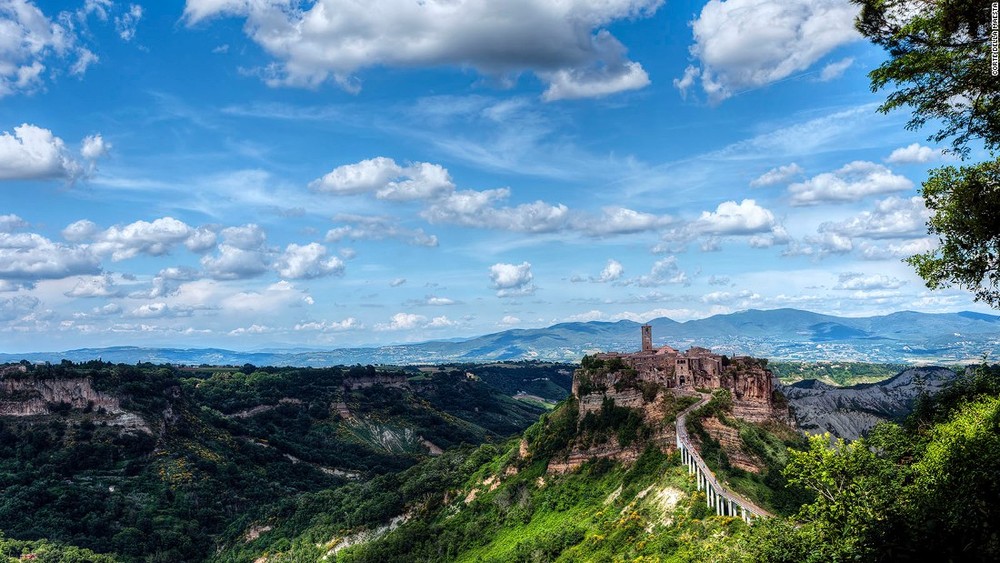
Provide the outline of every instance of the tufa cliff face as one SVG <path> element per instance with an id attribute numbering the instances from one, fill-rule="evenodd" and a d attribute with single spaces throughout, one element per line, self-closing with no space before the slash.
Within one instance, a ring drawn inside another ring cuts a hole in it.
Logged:
<path id="1" fill-rule="evenodd" d="M 730 358 L 716 354 L 705 348 L 693 347 L 686 352 L 680 352 L 668 346 L 652 349 L 650 327 L 644 324 L 642 335 L 643 350 L 633 353 L 605 353 L 586 358 L 581 370 L 574 376 L 573 394 L 579 397 L 593 386 L 605 388 L 619 384 L 618 380 L 624 377 L 631 378 L 642 384 L 659 386 L 686 394 L 701 390 L 728 389 L 733 396 L 734 415 L 751 422 L 762 422 L 773 419 L 790 421 L 785 403 L 776 404 L 773 374 L 767 368 L 767 360 L 744 356 Z"/>
<path id="2" fill-rule="evenodd" d="M 26 370 L 21 366 L 5 367 L 0 374 L 0 416 L 19 417 L 47 416 L 56 414 L 63 408 L 89 413 L 94 417 L 103 419 L 108 424 L 121 427 L 125 431 L 152 434 L 151 430 L 141 416 L 123 409 L 118 398 L 94 389 L 92 381 L 87 377 L 57 378 L 9 377 L 15 373 L 20 374 Z"/>
<path id="3" fill-rule="evenodd" d="M 774 421 L 785 424 L 792 423 L 785 400 L 775 390 L 772 373 L 767 369 L 767 361 L 750 357 L 727 358 L 703 348 L 693 348 L 683 353 L 666 346 L 653 350 L 648 327 L 643 327 L 643 350 L 632 354 L 609 353 L 586 357 L 574 375 L 572 390 L 578 409 L 578 434 L 565 457 L 550 461 L 549 471 L 561 472 L 574 469 L 589 459 L 606 458 L 627 462 L 635 460 L 648 445 L 653 444 L 666 451 L 674 447 L 676 440 L 676 415 L 687 406 L 696 402 L 704 393 L 719 389 L 727 389 L 732 398 L 731 415 L 752 423 Z M 725 445 L 734 445 L 740 442 L 738 431 L 715 421 L 708 424 L 708 433 Z M 749 471 L 759 471 L 758 464 L 750 457 L 733 454 L 734 464 Z M 602 423 L 620 428 L 639 427 L 636 435 L 620 431 L 601 434 Z"/>
<path id="4" fill-rule="evenodd" d="M 118 399 L 98 391 L 94 389 L 89 378 L 48 379 L 25 378 L 27 379 L 0 379 L 0 416 L 29 416 L 53 414 L 53 407 L 60 404 L 69 404 L 74 410 L 102 410 L 108 414 L 119 414 L 123 412 Z"/>
<path id="5" fill-rule="evenodd" d="M 386 387 L 405 388 L 409 388 L 407 376 L 403 375 L 377 373 L 379 374 L 361 375 L 350 375 L 344 378 L 343 384 L 345 388 L 353 390 L 372 387 L 377 385 Z"/>
<path id="6" fill-rule="evenodd" d="M 677 412 L 695 399 L 684 402 L 678 400 L 679 395 L 660 387 L 645 385 L 626 373 L 610 373 L 589 380 L 583 391 L 575 395 L 577 402 L 577 434 L 564 457 L 552 459 L 547 467 L 549 472 L 558 473 L 574 470 L 588 460 L 604 458 L 626 463 L 634 462 L 651 443 L 667 452 L 676 442 L 675 416 Z M 622 431 L 623 426 L 635 431 Z M 582 375 L 580 369 L 574 378 Z"/>

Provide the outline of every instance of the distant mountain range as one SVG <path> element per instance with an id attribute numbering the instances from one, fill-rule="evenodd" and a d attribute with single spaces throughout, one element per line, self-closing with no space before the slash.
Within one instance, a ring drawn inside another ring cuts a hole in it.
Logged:
<path id="1" fill-rule="evenodd" d="M 693 346 L 703 346 L 728 355 L 751 355 L 779 360 L 830 360 L 929 364 L 975 361 L 987 354 L 994 358 L 1000 349 L 1000 316 L 969 312 L 931 314 L 906 311 L 880 316 L 851 318 L 787 309 L 751 310 L 683 322 L 662 318 L 652 320 L 654 343 L 684 349 Z M 0 354 L 0 362 L 33 361 L 83 361 L 100 358 L 106 361 L 130 363 L 145 362 L 182 364 L 308 366 L 469 362 L 512 360 L 577 361 L 584 355 L 600 351 L 634 351 L 640 347 L 640 323 L 625 320 L 617 322 L 585 322 L 563 323 L 536 329 L 515 329 L 462 340 L 455 339 L 391 346 L 348 348 L 320 351 L 298 349 L 243 352 L 220 349 L 186 349 L 125 347 L 91 348 L 54 352 Z"/>

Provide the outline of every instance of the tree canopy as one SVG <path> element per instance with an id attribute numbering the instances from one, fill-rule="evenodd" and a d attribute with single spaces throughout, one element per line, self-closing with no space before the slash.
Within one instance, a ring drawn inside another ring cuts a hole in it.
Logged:
<path id="1" fill-rule="evenodd" d="M 1000 150 L 1000 79 L 993 74 L 991 34 L 991 3 L 981 0 L 851 0 L 862 8 L 856 22 L 857 29 L 874 43 L 885 48 L 891 57 L 869 74 L 872 90 L 893 89 L 878 110 L 884 113 L 908 105 L 914 110 L 907 127 L 915 130 L 930 121 L 941 125 L 929 138 L 937 143 L 952 138 L 952 152 L 966 159 L 972 151 L 970 144 L 980 141 L 993 156 Z M 925 205 L 932 213 L 927 229 L 940 240 L 937 248 L 907 259 L 931 290 L 954 285 L 973 291 L 976 299 L 1000 309 L 1000 159 L 960 168 L 948 166 L 932 170 L 922 189 Z"/>
<path id="2" fill-rule="evenodd" d="M 976 299 L 1000 308 L 1000 159 L 993 161 L 959 168 L 948 166 L 933 170 L 922 191 L 926 206 L 933 214 L 928 223 L 929 232 L 941 237 L 938 248 L 907 258 L 930 288 L 935 289 L 954 284 L 972 291 Z"/>
<path id="3" fill-rule="evenodd" d="M 913 115 L 907 127 L 915 130 L 932 120 L 940 120 L 942 128 L 930 137 L 935 143 L 951 138 L 953 150 L 964 157 L 969 154 L 969 141 L 980 139 L 991 152 L 1000 149 L 1000 79 L 992 75 L 990 34 L 991 30 L 990 3 L 982 0 L 851 0 L 862 7 L 855 26 L 866 38 L 888 50 L 890 58 L 869 74 L 873 91 L 894 88 L 880 108 L 883 113 L 905 106 L 913 107 Z"/>

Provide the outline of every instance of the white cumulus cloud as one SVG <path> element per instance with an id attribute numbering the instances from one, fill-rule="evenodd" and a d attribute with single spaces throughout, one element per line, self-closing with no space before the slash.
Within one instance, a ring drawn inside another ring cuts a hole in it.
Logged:
<path id="1" fill-rule="evenodd" d="M 700 85 L 710 101 L 717 102 L 743 91 L 775 82 L 807 69 L 838 47 L 862 38 L 853 25 L 859 8 L 844 0 L 709 0 L 691 25 L 695 40 L 689 51 L 699 64 L 689 66 L 682 77 L 673 83 L 684 95 L 700 77 Z"/>
<path id="2" fill-rule="evenodd" d="M 511 315 L 505 315 L 497 324 L 502 327 L 507 327 L 519 325 L 521 323 L 521 319 L 515 316 Z"/>
<path id="3" fill-rule="evenodd" d="M 876 202 L 874 210 L 864 211 L 853 217 L 842 221 L 821 223 L 818 229 L 820 233 L 836 233 L 844 236 L 877 239 L 908 238 L 926 232 L 926 221 L 930 218 L 930 213 L 925 206 L 923 198 L 918 196 L 907 198 L 892 196 Z"/>
<path id="4" fill-rule="evenodd" d="M 624 273 L 624 266 L 618 261 L 613 259 L 609 259 L 607 264 L 601 273 L 599 277 L 595 280 L 601 283 L 605 283 L 615 281 L 622 277 Z"/>
<path id="5" fill-rule="evenodd" d="M 81 155 L 86 159 L 92 161 L 96 160 L 107 155 L 112 147 L 111 143 L 104 140 L 101 134 L 96 134 L 85 137 L 81 146 Z"/>
<path id="6" fill-rule="evenodd" d="M 878 290 L 897 289 L 903 286 L 907 282 L 882 274 L 869 274 L 854 272 L 845 272 L 838 275 L 838 282 L 833 289 L 842 290 Z"/>
<path id="7" fill-rule="evenodd" d="M 335 221 L 345 223 L 328 231 L 325 238 L 325 242 L 339 242 L 346 239 L 351 240 L 376 240 L 393 239 L 417 246 L 436 247 L 439 239 L 434 235 L 428 234 L 421 229 L 409 229 L 400 225 L 399 220 L 389 217 L 340 214 L 334 217 Z"/>
<path id="8" fill-rule="evenodd" d="M 465 226 L 531 233 L 553 232 L 568 227 L 570 216 L 569 208 L 561 203 L 554 205 L 539 201 L 511 206 L 497 205 L 509 197 L 511 191 L 506 188 L 480 191 L 470 190 L 457 191 L 435 201 L 420 214 L 431 223 L 450 223 Z"/>
<path id="9" fill-rule="evenodd" d="M 33 233 L 0 233 L 0 280 L 12 281 L 21 284 L 29 284 L 41 279 L 60 279 L 76 275 L 93 275 L 101 272 L 98 258 L 86 248 L 56 243 L 40 235 Z"/>
<path id="10" fill-rule="evenodd" d="M 451 224 L 475 228 L 527 233 L 575 232 L 588 236 L 599 237 L 629 234 L 659 229 L 673 220 L 668 216 L 657 215 L 617 206 L 603 208 L 599 214 L 575 211 L 561 203 L 550 203 L 539 200 L 510 206 L 511 191 L 508 187 L 480 190 L 457 190 L 446 169 L 436 164 L 420 162 L 404 167 L 385 157 L 376 157 L 355 163 L 340 166 L 309 184 L 312 190 L 337 195 L 371 194 L 378 199 L 422 202 L 423 207 L 419 216 L 433 224 Z M 376 240 L 394 238 L 416 245 L 437 246 L 437 238 L 418 229 L 410 230 L 399 225 L 400 221 L 394 218 L 343 214 L 334 219 L 348 224 L 329 230 L 325 241 L 334 242 L 347 238 Z"/>
<path id="11" fill-rule="evenodd" d="M 416 329 L 421 327 L 426 323 L 427 318 L 420 315 L 400 312 L 393 315 L 389 323 L 381 323 L 375 325 L 375 330 L 382 331 L 392 331 Z"/>
<path id="12" fill-rule="evenodd" d="M 71 24 L 67 20 L 69 14 L 64 12 L 57 22 L 47 16 L 32 2 L 25 0 L 6 0 L 0 3 L 0 98 L 10 95 L 36 91 L 44 85 L 44 71 L 53 67 L 58 68 L 65 64 L 71 74 L 82 75 L 90 64 L 97 61 L 97 56 L 85 47 L 81 46 Z"/>
<path id="13" fill-rule="evenodd" d="M 595 217 L 588 216 L 578 217 L 576 221 L 577 228 L 585 233 L 597 236 L 635 233 L 654 230 L 669 224 L 673 220 L 668 216 L 662 216 L 638 211 L 621 207 L 607 207 L 601 210 L 601 214 Z"/>
<path id="14" fill-rule="evenodd" d="M 246 18 L 245 32 L 277 61 L 260 72 L 270 85 L 315 86 L 331 80 L 350 92 L 361 88 L 356 72 L 373 66 L 471 67 L 484 74 L 510 81 L 527 69 L 549 85 L 543 97 L 548 100 L 600 96 L 644 87 L 650 81 L 639 63 L 628 59 L 625 46 L 605 28 L 616 21 L 653 15 L 663 0 L 569 0 L 555 3 L 548 0 L 525 0 L 501 6 L 481 0 L 430 0 L 415 2 L 404 0 L 374 0 L 362 3 L 345 0 L 318 0 L 308 7 L 286 0 L 186 0 L 185 18 L 191 26 L 214 16 L 234 16 Z"/>
<path id="15" fill-rule="evenodd" d="M 264 273 L 271 265 L 272 249 L 266 248 L 266 234 L 260 226 L 255 224 L 248 224 L 238 227 L 229 227 L 221 231 L 223 242 L 218 245 L 216 254 L 202 257 L 201 264 L 207 274 L 216 279 L 225 280 L 244 279 L 254 277 Z"/>
<path id="16" fill-rule="evenodd" d="M 938 242 L 931 238 L 919 238 L 904 241 L 881 243 L 866 240 L 859 245 L 860 256 L 867 260 L 897 260 L 924 253 L 937 248 Z"/>
<path id="17" fill-rule="evenodd" d="M 433 318 L 426 324 L 426 328 L 446 328 L 455 326 L 459 323 L 450 319 L 446 316 L 438 316 Z"/>
<path id="18" fill-rule="evenodd" d="M 0 134 L 0 180 L 47 179 L 63 179 L 72 180 L 77 178 L 84 172 L 84 168 L 69 152 L 63 140 L 53 134 L 50 130 L 25 123 L 14 128 L 13 133 L 5 131 Z"/>
<path id="19" fill-rule="evenodd" d="M 286 249 L 279 258 L 275 266 L 276 270 L 283 278 L 294 279 L 309 279 L 342 274 L 344 270 L 344 262 L 337 257 L 333 256 L 327 257 L 328 251 L 326 247 L 317 243 L 312 243 L 305 245 L 298 245 L 293 243 L 288 245 Z"/>
<path id="20" fill-rule="evenodd" d="M 943 158 L 943 154 L 941 150 L 921 145 L 918 143 L 913 143 L 905 147 L 898 148 L 892 151 L 890 155 L 886 158 L 886 162 L 893 164 L 901 164 L 924 163 Z"/>
<path id="21" fill-rule="evenodd" d="M 98 276 L 83 277 L 79 279 L 74 287 L 65 293 L 66 296 L 73 297 L 116 297 L 121 296 L 122 292 L 116 285 L 112 276 L 108 274 Z"/>
<path id="22" fill-rule="evenodd" d="M 771 211 L 759 205 L 752 199 L 744 199 L 738 204 L 734 201 L 728 201 L 720 203 L 714 212 L 703 211 L 701 215 L 692 225 L 697 232 L 719 235 L 746 235 L 769 232 L 774 228 L 775 218 Z"/>
<path id="23" fill-rule="evenodd" d="M 190 309 L 181 308 L 177 308 L 164 302 L 154 302 L 141 305 L 132 310 L 128 315 L 138 318 L 158 318 L 181 317 L 191 316 L 192 312 Z"/>
<path id="24" fill-rule="evenodd" d="M 235 336 L 259 334 L 267 333 L 273 331 L 269 326 L 257 324 L 256 323 L 246 327 L 239 327 L 230 331 L 228 334 L 231 336 Z"/>
<path id="25" fill-rule="evenodd" d="M 194 280 L 198 278 L 198 272 L 192 268 L 182 267 L 169 267 L 160 270 L 152 279 L 149 290 L 133 293 L 130 297 L 155 299 L 162 298 L 176 294 L 182 282 Z"/>
<path id="26" fill-rule="evenodd" d="M 641 287 L 654 287 L 671 284 L 677 284 L 686 285 L 690 283 L 687 274 L 680 269 L 675 256 L 669 256 L 655 262 L 651 268 L 649 273 L 630 279 L 619 282 L 623 285 L 633 285 Z"/>
<path id="27" fill-rule="evenodd" d="M 790 201 L 793 206 L 803 206 L 814 205 L 826 202 L 846 202 L 857 201 L 869 196 L 908 190 L 913 187 L 913 183 L 905 177 L 894 173 L 883 165 L 865 161 L 854 161 L 833 172 L 823 173 L 804 181 L 790 185 L 788 191 L 791 197 Z"/>
<path id="28" fill-rule="evenodd" d="M 489 276 L 492 283 L 492 288 L 497 290 L 497 297 L 509 297 L 533 294 L 537 287 L 532 283 L 533 277 L 530 262 L 524 262 L 520 264 L 498 263 L 491 266 L 489 272 Z"/>
<path id="29" fill-rule="evenodd" d="M 339 166 L 322 177 L 311 182 L 309 186 L 312 190 L 339 195 L 349 195 L 373 192 L 377 198 L 389 200 L 409 200 L 424 199 L 454 190 L 454 186 L 447 171 L 439 165 L 425 162 L 418 162 L 408 166 L 400 166 L 394 160 L 384 157 L 377 157 L 352 164 Z"/>
<path id="30" fill-rule="evenodd" d="M 17 230 L 27 227 L 28 223 L 20 217 L 14 214 L 7 214 L 5 215 L 0 215 L 0 233 L 11 233 Z"/>
<path id="31" fill-rule="evenodd" d="M 30 313 L 38 307 L 41 301 L 32 296 L 24 295 L 19 295 L 9 298 L 0 299 L 0 321 L 8 321 L 20 318 Z"/>
<path id="32" fill-rule="evenodd" d="M 150 222 L 140 220 L 124 226 L 113 226 L 103 231 L 98 231 L 93 223 L 83 220 L 70 225 L 62 232 L 68 240 L 91 240 L 90 249 L 99 256 L 111 256 L 112 260 L 117 261 L 133 258 L 141 254 L 156 256 L 167 254 L 173 247 L 186 242 L 195 233 L 195 229 L 183 222 L 168 216 L 156 219 Z"/>

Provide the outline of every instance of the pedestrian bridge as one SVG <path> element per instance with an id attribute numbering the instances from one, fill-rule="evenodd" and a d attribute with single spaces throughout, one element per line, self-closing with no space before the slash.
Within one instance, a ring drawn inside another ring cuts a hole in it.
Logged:
<path id="1" fill-rule="evenodd" d="M 717 480 L 713 473 L 709 469 L 690 440 L 686 425 L 686 416 L 694 410 L 708 403 L 711 398 L 709 394 L 700 394 L 701 400 L 683 411 L 677 416 L 676 423 L 677 447 L 681 455 L 682 462 L 687 466 L 689 473 L 696 476 L 698 490 L 705 492 L 708 507 L 715 509 L 716 515 L 738 517 L 749 523 L 758 518 L 772 515 L 735 492 L 726 490 Z"/>

